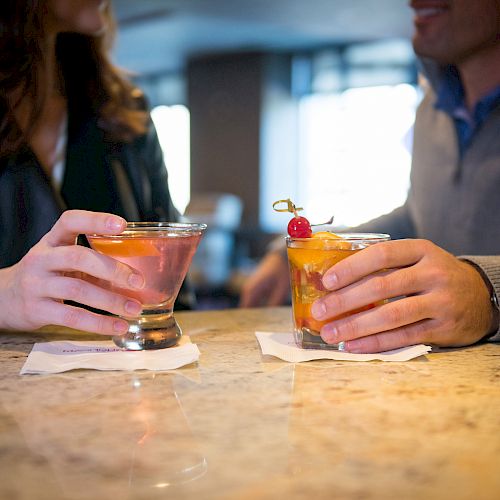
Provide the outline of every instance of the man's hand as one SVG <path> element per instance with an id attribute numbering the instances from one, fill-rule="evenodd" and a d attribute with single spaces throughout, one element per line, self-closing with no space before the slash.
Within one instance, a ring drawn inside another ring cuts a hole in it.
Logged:
<path id="1" fill-rule="evenodd" d="M 99 286 L 99 280 L 105 280 L 127 289 L 141 289 L 144 283 L 144 277 L 132 268 L 109 257 L 100 254 L 88 248 L 74 244 L 79 234 L 119 234 L 125 229 L 126 221 L 120 217 L 111 214 L 72 210 L 63 213 L 51 230 L 16 264 L 8 268 L 0 269 L 0 327 L 19 330 L 30 330 L 50 324 L 59 325 L 101 334 L 115 335 L 125 333 L 128 328 L 127 322 L 119 318 L 97 314 L 65 303 L 65 299 L 120 315 L 135 316 L 140 313 L 142 306 L 137 300 L 117 294 Z"/>
<path id="2" fill-rule="evenodd" d="M 460 260 L 427 240 L 399 240 L 380 243 L 369 247 L 337 263 L 323 276 L 323 285 L 332 292 L 314 303 L 312 309 L 313 316 L 319 320 L 329 319 L 358 308 L 390 299 L 394 299 L 363 312 L 326 324 L 321 330 L 321 335 L 326 343 L 345 342 L 345 351 L 357 353 L 379 352 L 420 343 L 429 343 L 441 346 L 459 346 L 471 344 L 481 339 L 492 330 L 494 313 L 490 301 L 488 288 L 477 270 L 471 265 Z"/>

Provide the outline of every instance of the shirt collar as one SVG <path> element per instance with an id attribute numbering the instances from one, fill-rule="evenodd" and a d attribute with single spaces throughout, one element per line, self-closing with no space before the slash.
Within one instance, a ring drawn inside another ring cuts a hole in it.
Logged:
<path id="1" fill-rule="evenodd" d="M 477 102 L 472 113 L 466 107 L 463 87 L 458 70 L 454 65 L 448 65 L 443 71 L 437 85 L 437 99 L 434 107 L 448 113 L 451 117 L 468 121 L 476 125 L 476 126 L 482 123 L 495 107 L 500 106 L 500 84 Z"/>

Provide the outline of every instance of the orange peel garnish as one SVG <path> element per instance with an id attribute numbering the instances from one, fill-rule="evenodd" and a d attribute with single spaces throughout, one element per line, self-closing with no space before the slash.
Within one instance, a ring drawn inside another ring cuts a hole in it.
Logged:
<path id="1" fill-rule="evenodd" d="M 288 247 L 288 256 L 291 263 L 300 268 L 307 266 L 322 267 L 324 262 L 326 267 L 324 271 L 329 267 L 346 256 L 345 251 L 351 251 L 352 247 L 350 242 L 343 239 L 341 235 L 326 231 L 315 232 L 310 239 L 301 241 L 297 246 Z"/>
<path id="2" fill-rule="evenodd" d="M 341 239 L 341 237 L 334 233 L 326 231 L 320 231 L 312 234 L 312 238 L 319 239 Z"/>
<path id="3" fill-rule="evenodd" d="M 153 242 L 149 239 L 134 238 L 120 239 L 113 239 L 89 238 L 89 241 L 93 249 L 105 255 L 112 257 L 135 257 L 156 256 L 160 255 L 160 252 Z"/>

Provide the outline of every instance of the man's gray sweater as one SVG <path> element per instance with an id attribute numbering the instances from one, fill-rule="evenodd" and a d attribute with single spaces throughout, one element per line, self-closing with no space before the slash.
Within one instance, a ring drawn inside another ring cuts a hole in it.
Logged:
<path id="1" fill-rule="evenodd" d="M 473 263 L 482 269 L 500 300 L 500 224 L 497 217 L 500 212 L 500 107 L 496 108 L 476 132 L 464 155 L 460 157 L 456 131 L 452 118 L 446 113 L 435 108 L 436 94 L 430 85 L 418 110 L 415 125 L 410 191 L 405 205 L 388 214 L 361 225 L 355 230 L 390 233 L 393 239 L 402 238 L 422 238 L 430 240 L 453 254 Z M 500 341 L 500 328 L 491 340 Z M 383 186 L 379 187 L 382 196 Z"/>

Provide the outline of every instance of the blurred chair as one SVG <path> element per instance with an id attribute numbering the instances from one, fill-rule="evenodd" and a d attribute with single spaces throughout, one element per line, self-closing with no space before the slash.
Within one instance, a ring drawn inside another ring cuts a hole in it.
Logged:
<path id="1" fill-rule="evenodd" d="M 189 274 L 191 282 L 199 295 L 210 295 L 211 291 L 216 295 L 224 295 L 224 288 L 231 276 L 235 247 L 235 234 L 240 225 L 243 209 L 243 202 L 236 194 L 208 192 L 193 195 L 183 217 L 184 221 L 203 223 L 207 224 L 207 229 L 201 241 L 192 263 Z"/>

